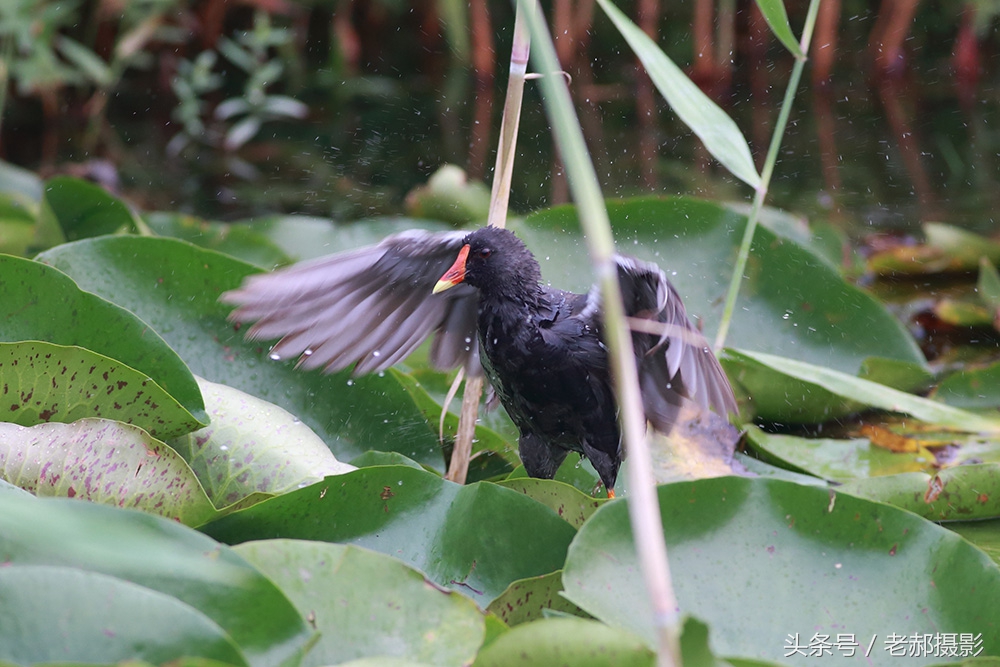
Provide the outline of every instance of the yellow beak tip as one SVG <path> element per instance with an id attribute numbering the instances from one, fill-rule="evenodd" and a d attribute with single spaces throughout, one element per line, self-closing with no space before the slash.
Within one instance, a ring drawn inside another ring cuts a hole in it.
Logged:
<path id="1" fill-rule="evenodd" d="M 435 285 L 432 291 L 432 294 L 437 294 L 453 287 L 457 284 L 456 283 L 448 280 L 439 280 Z"/>

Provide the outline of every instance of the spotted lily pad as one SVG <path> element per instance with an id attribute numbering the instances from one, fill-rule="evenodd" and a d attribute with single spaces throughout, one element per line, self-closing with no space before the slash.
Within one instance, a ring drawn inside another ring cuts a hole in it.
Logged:
<path id="1" fill-rule="evenodd" d="M 315 483 L 327 476 L 341 474 L 356 469 L 351 465 L 339 462 L 322 440 L 307 426 L 282 408 L 225 385 L 210 382 L 199 378 L 199 384 L 212 420 L 209 426 L 170 441 L 170 445 L 191 465 L 216 507 L 227 508 L 256 494 L 261 499 Z"/>
<path id="2" fill-rule="evenodd" d="M 98 503 L 137 509 L 173 519 L 189 525 L 197 525 L 213 517 L 216 512 L 193 472 L 178 454 L 137 427 L 103 419 L 83 419 L 70 424 L 45 424 L 29 427 L 0 422 L 0 478 L 40 496 L 58 496 L 84 499 Z"/>
<path id="3" fill-rule="evenodd" d="M 49 422 L 69 423 L 81 418 L 105 418 L 136 425 L 155 437 L 163 439 L 190 432 L 203 424 L 152 379 L 119 361 L 77 346 L 67 346 L 35 341 L 0 343 L 0 413 L 4 420 L 25 426 Z"/>

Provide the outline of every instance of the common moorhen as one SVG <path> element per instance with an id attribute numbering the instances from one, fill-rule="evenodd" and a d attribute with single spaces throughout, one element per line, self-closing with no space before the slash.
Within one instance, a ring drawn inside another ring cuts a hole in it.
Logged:
<path id="1" fill-rule="evenodd" d="M 229 317 L 238 322 L 256 321 L 246 336 L 253 339 L 282 338 L 271 350 L 271 358 L 298 357 L 301 368 L 336 372 L 353 364 L 356 375 L 384 370 L 404 358 L 432 334 L 430 361 L 444 370 L 464 364 L 469 372 L 483 370 L 505 409 L 520 430 L 519 452 L 527 473 L 533 477 L 552 478 L 570 450 L 580 452 L 591 461 L 609 492 L 613 490 L 623 454 L 607 353 L 602 337 L 602 300 L 596 287 L 581 295 L 543 286 L 538 262 L 519 238 L 508 230 L 487 226 L 471 233 L 410 231 L 390 236 L 379 244 L 302 263 L 267 274 L 250 276 L 240 288 L 223 294 L 222 301 L 240 306 Z M 738 410 L 730 384 L 703 336 L 691 325 L 679 295 L 657 265 L 618 255 L 617 266 L 627 315 L 652 321 L 652 326 L 632 332 L 646 418 L 658 431 L 669 432 L 683 403 L 688 400 L 727 417 Z"/>

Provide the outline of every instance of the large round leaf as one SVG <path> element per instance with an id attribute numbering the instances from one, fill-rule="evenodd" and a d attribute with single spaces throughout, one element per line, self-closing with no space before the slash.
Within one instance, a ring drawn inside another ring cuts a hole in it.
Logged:
<path id="1" fill-rule="evenodd" d="M 483 615 L 467 597 L 429 585 L 422 575 L 397 559 L 355 546 L 293 540 L 268 540 L 242 544 L 234 549 L 262 571 L 285 592 L 302 615 L 309 618 L 320 634 L 320 639 L 311 649 L 302 665 L 330 665 L 368 656 L 397 656 L 437 665 L 468 665 L 484 639 Z"/>
<path id="2" fill-rule="evenodd" d="M 490 603 L 488 611 L 494 614 L 510 626 L 541 619 L 553 611 L 567 615 L 590 616 L 562 596 L 563 587 L 561 571 L 556 571 L 548 574 L 512 582 L 504 592 Z"/>
<path id="3" fill-rule="evenodd" d="M 590 497 L 569 484 L 553 480 L 537 479 L 526 477 L 514 477 L 497 483 L 501 486 L 522 493 L 549 507 L 572 526 L 579 528 L 606 500 Z"/>
<path id="4" fill-rule="evenodd" d="M 0 661 L 8 660 L 17 664 L 58 663 L 70 662 L 100 664 L 139 660 L 152 664 L 163 664 L 182 657 L 208 658 L 234 665 L 247 665 L 246 661 L 225 631 L 201 612 L 171 596 L 107 575 L 65 567 L 18 564 L 0 569 Z"/>
<path id="5" fill-rule="evenodd" d="M 475 662 L 475 667 L 505 667 L 512 665 L 527 667 L 603 667 L 609 665 L 620 667 L 651 667 L 656 664 L 655 655 L 634 634 L 593 621 L 581 619 L 549 619 L 520 625 L 502 636 L 482 651 Z"/>
<path id="6" fill-rule="evenodd" d="M 838 404 L 847 402 L 853 412 L 864 406 L 905 413 L 931 424 L 939 425 L 944 428 L 969 432 L 1000 433 L 1000 419 L 967 411 L 900 391 L 885 385 L 828 368 L 770 354 L 729 349 L 722 360 L 724 366 L 730 369 L 738 382 L 760 387 L 753 397 L 754 402 L 787 406 L 779 409 L 784 418 L 790 421 L 801 421 L 801 413 L 815 417 L 815 421 L 824 421 L 832 416 Z M 801 397 L 810 407 L 796 408 L 797 402 L 791 399 Z"/>
<path id="7" fill-rule="evenodd" d="M 43 215 L 52 216 L 69 241 L 123 231 L 134 231 L 135 225 L 132 213 L 125 204 L 98 185 L 88 181 L 66 176 L 60 176 L 51 179 L 45 183 L 42 207 Z"/>
<path id="8" fill-rule="evenodd" d="M 119 236 L 99 238 L 63 245 L 42 254 L 38 259 L 68 272 L 82 286 L 134 311 L 165 337 L 195 373 L 211 381 L 226 384 L 285 408 L 311 427 L 322 438 L 340 460 L 349 460 L 369 449 L 395 450 L 421 462 L 441 469 L 443 462 L 435 426 L 429 425 L 399 382 L 390 374 L 351 378 L 347 372 L 330 375 L 297 372 L 292 365 L 267 359 L 268 344 L 245 342 L 242 331 L 225 320 L 230 310 L 216 301 L 222 292 L 234 288 L 255 268 L 238 260 L 173 239 Z"/>
<path id="9" fill-rule="evenodd" d="M 283 409 L 228 386 L 199 379 L 207 410 L 212 420 L 209 426 L 170 441 L 169 445 L 189 463 L 216 507 L 227 508 L 256 494 L 275 495 L 322 480 L 326 476 L 339 474 L 353 470 L 354 466 L 339 462 L 309 427 Z"/>
<path id="10" fill-rule="evenodd" d="M 150 434 L 162 439 L 187 433 L 204 425 L 152 379 L 120 362 L 84 348 L 34 341 L 24 341 L 13 343 L 0 343 L 0 411 L 6 421 L 26 426 L 50 422 L 69 423 L 82 418 L 106 418 L 138 426 Z"/>
<path id="11" fill-rule="evenodd" d="M 852 635 L 864 651 L 874 634 L 876 645 L 870 656 L 871 664 L 899 664 L 886 645 L 891 633 L 904 636 L 946 633 L 980 633 L 984 654 L 1000 652 L 1000 570 L 986 555 L 952 533 L 905 511 L 835 492 L 781 481 L 732 477 L 660 486 L 659 497 L 675 590 L 681 610 L 706 620 L 712 629 L 711 642 L 715 654 L 778 660 L 791 664 L 810 665 L 815 659 L 788 649 L 791 637 L 805 647 L 815 635 Z M 625 500 L 604 505 L 581 529 L 568 554 L 563 578 L 567 597 L 597 618 L 633 630 L 653 644 L 652 613 L 634 548 Z M 933 655 L 917 655 L 908 664 L 939 662 Z"/>
<path id="12" fill-rule="evenodd" d="M 41 499 L 5 492 L 0 495 L 0 562 L 16 565 L 52 565 L 105 574 L 168 595 L 203 613 L 229 635 L 253 667 L 296 664 L 311 636 L 305 622 L 278 588 L 229 548 L 175 522 L 142 513 L 67 499 Z M 58 605 L 77 614 L 87 613 L 95 603 L 93 596 L 67 596 Z M 148 619 L 150 626 L 166 632 L 159 624 L 168 620 Z"/>
<path id="13" fill-rule="evenodd" d="M 289 263 L 289 259 L 273 242 L 244 225 L 215 222 L 209 222 L 189 215 L 178 213 L 155 212 L 143 215 L 143 219 L 152 230 L 159 235 L 182 239 L 196 245 L 230 255 L 264 269 L 270 269 L 280 265 Z"/>
<path id="14" fill-rule="evenodd" d="M 919 472 L 902 473 L 880 477 L 850 480 L 843 483 L 840 488 L 846 493 L 903 508 L 935 521 L 947 521 L 981 519 L 1000 516 L 1000 463 L 983 463 L 957 466 L 943 469 L 934 474 Z"/>
<path id="15" fill-rule="evenodd" d="M 516 492 L 483 482 L 461 487 L 431 473 L 405 466 L 363 468 L 269 500 L 223 518 L 202 528 L 207 534 L 231 544 L 257 539 L 278 537 L 352 543 L 386 553 L 411 564 L 440 585 L 462 592 L 485 606 L 515 580 L 551 572 L 560 568 L 575 530 L 546 507 Z"/>
<path id="16" fill-rule="evenodd" d="M 83 419 L 70 424 L 41 424 L 29 428 L 0 422 L 0 477 L 39 496 L 57 496 L 75 498 L 121 507 L 137 509 L 169 518 L 190 525 L 198 525 L 215 516 L 216 512 L 198 479 L 184 460 L 171 448 L 134 426 L 103 419 Z"/>
<path id="17" fill-rule="evenodd" d="M 412 229 L 424 229 L 430 231 L 453 231 L 453 226 L 434 220 L 393 216 L 367 219 L 339 224 L 329 219 L 297 215 L 256 218 L 239 224 L 268 239 L 296 261 L 300 261 L 364 246 L 377 244 L 388 235 Z"/>
<path id="18" fill-rule="evenodd" d="M 977 436 L 964 443 L 956 434 L 949 434 L 955 440 L 941 453 L 951 457 L 946 467 L 916 438 L 898 435 L 885 429 L 886 438 L 899 440 L 912 450 L 892 451 L 865 438 L 846 440 L 827 438 L 804 438 L 788 435 L 769 434 L 754 426 L 748 426 L 747 443 L 764 457 L 837 483 L 839 491 L 900 507 L 935 521 L 946 521 L 984 519 L 1000 516 L 1000 451 L 993 440 L 979 442 Z"/>
<path id="19" fill-rule="evenodd" d="M 207 421 L 201 396 L 193 376 L 180 358 L 149 325 L 127 310 L 83 290 L 62 272 L 35 261 L 0 255 L 0 341 L 14 342 L 28 340 L 38 340 L 64 345 L 77 345 L 121 362 L 153 379 L 202 423 Z M 105 268 L 97 264 L 89 269 L 95 273 L 103 272 Z"/>
<path id="20" fill-rule="evenodd" d="M 36 216 L 33 210 L 7 193 L 0 193 L 0 252 L 14 255 L 23 256 L 29 254 L 29 248 L 34 240 L 36 229 Z"/>

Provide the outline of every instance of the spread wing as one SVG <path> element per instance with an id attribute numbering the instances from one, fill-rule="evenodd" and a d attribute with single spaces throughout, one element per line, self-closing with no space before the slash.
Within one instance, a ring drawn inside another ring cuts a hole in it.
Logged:
<path id="1" fill-rule="evenodd" d="M 633 318 L 633 342 L 638 362 L 641 390 L 647 418 L 658 429 L 668 433 L 685 398 L 726 418 L 739 412 L 730 383 L 704 336 L 692 326 L 679 295 L 658 266 L 632 258 L 616 256 L 626 315 Z"/>
<path id="2" fill-rule="evenodd" d="M 480 373 L 476 324 L 478 294 L 474 288 L 463 284 L 438 294 L 431 294 L 436 282 L 454 262 L 466 233 L 413 230 L 387 237 L 379 244 L 300 263 L 277 271 L 248 277 L 240 288 L 224 293 L 219 300 L 238 306 L 229 317 L 236 322 L 255 322 L 246 335 L 253 340 L 281 339 L 270 351 L 273 358 L 299 357 L 299 365 L 305 369 L 321 368 L 326 372 L 336 372 L 355 364 L 355 375 L 385 370 L 408 355 L 433 333 L 430 360 L 437 368 L 446 369 L 465 364 L 468 372 Z"/>

